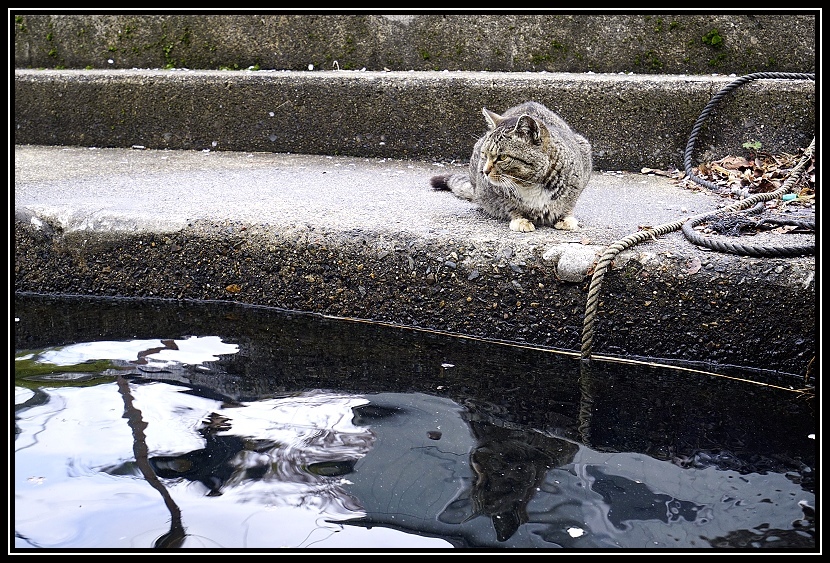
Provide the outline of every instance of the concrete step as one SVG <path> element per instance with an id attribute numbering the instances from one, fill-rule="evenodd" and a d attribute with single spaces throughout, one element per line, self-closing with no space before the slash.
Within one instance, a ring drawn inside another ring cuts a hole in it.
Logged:
<path id="1" fill-rule="evenodd" d="M 481 107 L 500 111 L 532 98 L 558 112 L 593 143 L 595 167 L 608 170 L 682 167 L 684 150 L 694 123 L 711 97 L 737 77 L 754 73 L 815 73 L 818 10 L 804 10 L 783 14 L 621 14 L 567 13 L 469 14 L 395 13 L 360 13 L 113 14 L 23 14 L 14 16 L 15 88 L 15 143 L 34 144 L 285 152 L 366 157 L 465 160 L 483 125 Z M 756 141 L 770 152 L 793 152 L 808 145 L 815 132 L 815 87 L 811 80 L 762 80 L 749 82 L 725 97 L 701 129 L 698 146 L 701 161 L 741 152 L 745 142 Z"/>
<path id="2" fill-rule="evenodd" d="M 539 101 L 555 111 L 592 142 L 596 169 L 639 171 L 642 167 L 683 169 L 684 152 L 693 127 L 712 97 L 736 78 L 724 76 L 631 75 L 552 73 L 434 72 L 283 71 L 43 70 L 15 69 L 15 143 L 20 144 L 126 147 L 137 145 L 157 149 L 256 151 L 383 158 L 405 158 L 468 161 L 474 140 L 486 129 L 481 107 L 499 112 L 529 99 Z M 766 151 L 795 153 L 809 144 L 815 133 L 815 83 L 807 79 L 765 79 L 749 81 L 726 94 L 700 128 L 693 163 L 746 153 L 743 143 L 758 141 Z"/>
<path id="3" fill-rule="evenodd" d="M 16 68 L 112 69 L 153 68 L 300 70 L 437 71 L 550 72 L 722 75 L 762 72 L 815 72 L 819 8 L 773 13 L 745 13 L 715 9 L 705 13 L 616 13 L 538 11 L 527 13 L 437 13 L 426 11 L 408 13 L 397 10 L 362 12 L 282 13 L 272 11 L 198 14 L 177 12 L 92 14 L 80 12 L 69 14 L 36 13 L 33 9 L 13 15 L 14 64 Z"/>
<path id="4" fill-rule="evenodd" d="M 746 82 L 724 96 L 699 130 L 693 163 L 744 153 L 743 143 L 758 141 L 766 151 L 796 153 L 815 137 L 815 83 L 802 75 L 815 72 L 816 13 L 635 15 L 553 14 L 275 14 L 161 15 L 14 14 L 15 291 L 231 300 L 579 351 L 592 266 L 604 248 L 628 234 L 733 203 L 707 190 L 691 190 L 663 176 L 640 174 L 641 168 L 680 169 L 693 126 L 710 100 L 740 76 L 763 71 L 765 78 Z M 742 365 L 801 375 L 815 354 L 815 257 L 751 258 L 697 248 L 676 231 L 622 252 L 603 282 L 593 349 L 595 353 Z M 431 174 L 464 167 L 476 138 L 483 132 L 482 106 L 498 112 L 530 98 L 543 103 L 560 114 L 593 144 L 595 172 L 577 207 L 581 230 L 515 233 L 465 203 L 428 188 Z M 812 235 L 763 235 L 752 243 L 814 242 Z M 796 80 L 770 73 L 798 73 Z"/>
<path id="5" fill-rule="evenodd" d="M 708 190 L 690 190 L 661 175 L 595 172 L 575 210 L 583 225 L 578 232 L 541 228 L 527 234 L 510 231 L 506 223 L 488 218 L 470 204 L 429 188 L 430 175 L 464 167 L 425 161 L 262 153 L 114 149 L 17 145 L 15 149 L 15 290 L 45 293 L 228 300 L 394 324 L 575 351 L 580 351 L 592 265 L 609 245 L 647 226 L 656 227 L 715 209 L 728 201 Z M 748 366 L 801 375 L 815 353 L 815 257 L 755 258 L 697 248 L 675 231 L 630 247 L 616 257 L 601 286 L 592 353 L 599 355 L 623 355 Z M 764 234 L 742 244 L 816 244 L 812 235 Z"/>

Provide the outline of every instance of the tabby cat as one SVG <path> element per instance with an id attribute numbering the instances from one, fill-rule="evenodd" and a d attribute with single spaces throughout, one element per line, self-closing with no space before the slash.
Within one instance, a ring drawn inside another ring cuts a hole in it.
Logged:
<path id="1" fill-rule="evenodd" d="M 437 190 L 448 190 L 458 197 L 475 203 L 492 217 L 509 221 L 510 230 L 526 232 L 535 230 L 535 226 L 551 225 L 558 229 L 571 230 L 578 227 L 578 220 L 572 215 L 577 199 L 588 182 L 592 169 L 591 145 L 584 137 L 574 132 L 560 116 L 539 103 L 530 101 L 508 109 L 501 116 L 482 108 L 489 129 L 474 146 L 469 166 L 469 174 L 448 174 L 431 177 L 431 186 Z"/>

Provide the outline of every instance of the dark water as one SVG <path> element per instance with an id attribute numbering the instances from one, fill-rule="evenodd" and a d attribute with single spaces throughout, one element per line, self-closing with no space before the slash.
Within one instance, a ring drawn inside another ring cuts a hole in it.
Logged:
<path id="1" fill-rule="evenodd" d="M 803 379 L 795 375 L 689 365 L 674 367 L 595 360 L 587 368 L 572 354 L 233 304 L 15 296 L 15 413 L 13 510 L 15 550 L 283 549 L 381 550 L 404 549 L 706 550 L 815 551 L 816 404 Z"/>

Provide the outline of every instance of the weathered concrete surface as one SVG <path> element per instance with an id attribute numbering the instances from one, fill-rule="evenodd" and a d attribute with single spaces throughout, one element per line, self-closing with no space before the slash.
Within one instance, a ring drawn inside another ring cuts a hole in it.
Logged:
<path id="1" fill-rule="evenodd" d="M 579 351 L 591 260 L 609 244 L 647 225 L 656 226 L 717 208 L 723 201 L 711 192 L 686 189 L 663 177 L 626 173 L 595 173 L 575 211 L 584 227 L 574 233 L 541 228 L 531 233 L 514 233 L 503 223 L 487 218 L 469 204 L 429 188 L 429 176 L 452 165 L 420 161 L 258 153 L 96 149 L 72 147 L 15 146 L 15 291 L 229 300 L 380 321 Z M 620 253 L 603 283 L 593 348 L 595 354 L 619 354 L 736 364 L 802 375 L 815 352 L 815 257 L 750 258 L 702 250 L 688 243 L 678 231 Z M 752 244 L 792 244 L 806 235 L 763 235 L 753 236 Z"/>
<path id="2" fill-rule="evenodd" d="M 389 9 L 387 14 L 363 13 L 331 13 L 287 14 L 265 10 L 246 14 L 185 14 L 161 10 L 159 14 L 56 14 L 14 11 L 14 65 L 19 68 L 141 68 L 244 69 L 250 67 L 283 70 L 331 69 L 358 70 L 458 70 L 578 72 L 621 72 L 683 74 L 747 74 L 755 72 L 815 72 L 818 9 L 802 9 L 779 13 L 745 13 L 714 10 L 710 13 L 607 14 L 546 11 L 531 13 L 463 14 L 409 13 Z"/>
<path id="3" fill-rule="evenodd" d="M 591 260 L 610 243 L 646 225 L 657 225 L 718 206 L 717 195 L 680 188 L 667 179 L 636 174 L 641 168 L 681 168 L 691 128 L 710 99 L 737 76 L 757 72 L 815 73 L 817 11 L 765 14 L 408 14 L 390 10 L 390 14 L 61 14 L 9 12 L 14 35 L 15 291 L 234 300 L 579 350 Z M 677 231 L 621 254 L 604 282 L 594 341 L 594 353 L 614 353 L 748 365 L 800 375 L 815 354 L 815 257 L 772 259 L 743 258 L 696 249 Z M 481 106 L 499 111 L 530 98 L 547 104 L 593 142 L 596 173 L 577 208 L 585 227 L 576 234 L 544 229 L 528 234 L 514 233 L 448 194 L 431 192 L 427 181 L 434 172 L 465 163 L 482 128 Z M 694 164 L 740 153 L 745 141 L 759 141 L 766 151 L 792 153 L 807 146 L 815 133 L 815 83 L 804 78 L 752 80 L 726 95 L 699 132 Z"/>
<path id="4" fill-rule="evenodd" d="M 100 70 L 14 70 L 14 135 L 16 144 L 122 147 L 141 145 L 147 148 L 283 152 L 385 158 L 468 160 L 475 140 L 485 129 L 481 107 L 499 111 L 528 100 L 537 100 L 560 114 L 592 143 L 595 169 L 640 171 L 641 167 L 682 169 L 685 149 L 693 127 L 710 99 L 736 77 L 705 76 L 474 72 L 351 72 Z M 747 82 L 724 95 L 701 127 L 693 156 L 694 164 L 744 152 L 743 143 L 758 140 L 765 151 L 794 153 L 808 145 L 815 134 L 816 83 L 808 79 L 762 79 Z"/>

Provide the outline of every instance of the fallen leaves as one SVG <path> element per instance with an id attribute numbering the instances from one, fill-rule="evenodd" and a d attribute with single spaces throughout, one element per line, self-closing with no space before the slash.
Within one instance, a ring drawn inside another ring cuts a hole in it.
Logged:
<path id="1" fill-rule="evenodd" d="M 804 153 L 803 149 L 796 154 L 783 153 L 775 154 L 757 151 L 749 151 L 747 156 L 730 155 L 716 161 L 700 163 L 696 168 L 692 168 L 693 173 L 701 179 L 723 188 L 724 195 L 736 195 L 744 199 L 751 194 L 771 192 L 781 187 L 790 176 L 793 168 L 798 164 Z M 798 196 L 792 201 L 804 205 L 812 205 L 815 197 L 815 156 L 813 156 L 793 186 L 793 193 Z M 662 170 L 651 168 L 642 168 L 640 173 L 661 175 L 675 180 L 685 187 L 696 190 L 704 188 L 690 179 L 683 170 L 674 169 Z"/>

